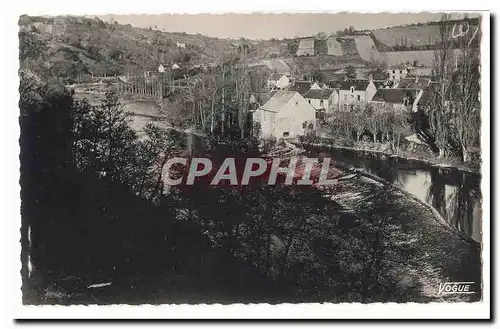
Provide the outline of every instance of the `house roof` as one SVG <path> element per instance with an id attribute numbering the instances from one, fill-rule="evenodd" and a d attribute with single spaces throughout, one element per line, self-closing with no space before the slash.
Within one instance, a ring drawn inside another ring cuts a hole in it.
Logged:
<path id="1" fill-rule="evenodd" d="M 418 90 L 414 89 L 402 89 L 398 88 L 396 89 L 378 89 L 375 95 L 373 96 L 372 101 L 376 102 L 380 102 L 395 103 L 402 104 L 405 97 L 410 96 L 414 99 Z"/>
<path id="2" fill-rule="evenodd" d="M 296 91 L 277 91 L 261 108 L 265 110 L 275 112 L 279 112 L 297 93 Z"/>
<path id="3" fill-rule="evenodd" d="M 278 80 L 282 78 L 284 76 L 286 76 L 286 74 L 278 73 L 273 73 L 272 75 L 271 73 L 270 79 L 273 80 Z"/>
<path id="4" fill-rule="evenodd" d="M 434 97 L 434 93 L 432 89 L 428 88 L 423 90 L 423 93 L 419 100 L 418 104 L 421 105 L 431 105 L 432 102 Z"/>
<path id="5" fill-rule="evenodd" d="M 416 76 L 430 76 L 433 74 L 434 70 L 434 68 L 430 67 L 411 67 L 409 71 L 411 75 Z"/>
<path id="6" fill-rule="evenodd" d="M 276 93 L 278 91 L 270 91 L 272 92 L 260 93 L 256 93 L 252 95 L 254 96 L 256 101 L 260 104 L 264 104 L 270 100 Z"/>
<path id="7" fill-rule="evenodd" d="M 372 78 L 375 80 L 385 80 L 387 78 L 387 74 L 384 72 L 376 72 L 372 74 Z"/>
<path id="8" fill-rule="evenodd" d="M 428 78 L 413 78 L 409 77 L 411 78 L 401 78 L 398 85 L 398 88 L 417 89 L 423 89 L 427 87 L 430 83 L 430 79 Z"/>
<path id="9" fill-rule="evenodd" d="M 429 78 L 420 78 L 415 82 L 414 87 L 416 89 L 423 89 L 429 86 L 431 82 L 431 79 Z"/>
<path id="10" fill-rule="evenodd" d="M 415 83 L 416 79 L 414 77 L 411 77 L 407 78 L 401 78 L 399 81 L 398 88 L 411 88 Z"/>
<path id="11" fill-rule="evenodd" d="M 373 82 L 376 88 L 378 89 L 385 88 L 386 84 L 386 81 L 384 80 L 373 80 Z"/>
<path id="12" fill-rule="evenodd" d="M 288 91 L 295 91 L 299 93 L 299 94 L 303 96 L 308 92 L 311 87 L 311 82 L 307 81 L 296 81 L 293 85 L 288 88 Z"/>
<path id="13" fill-rule="evenodd" d="M 352 86 L 353 87 L 357 90 L 366 90 L 369 84 L 369 81 L 367 80 L 348 80 L 341 83 L 340 90 L 350 90 Z"/>
<path id="14" fill-rule="evenodd" d="M 339 89 L 344 81 L 344 79 L 339 79 L 335 80 L 330 80 L 326 82 L 327 86 L 331 88 Z"/>
<path id="15" fill-rule="evenodd" d="M 267 60 L 262 60 L 257 62 L 249 63 L 247 65 L 250 69 L 263 68 L 265 68 L 272 71 L 273 72 L 283 74 L 288 74 L 292 71 L 293 63 L 294 62 L 283 59 L 265 59 Z"/>
<path id="16" fill-rule="evenodd" d="M 329 99 L 329 98 L 332 94 L 335 91 L 332 89 L 310 89 L 304 96 L 304 98 L 309 99 L 320 99 L 324 100 Z"/>

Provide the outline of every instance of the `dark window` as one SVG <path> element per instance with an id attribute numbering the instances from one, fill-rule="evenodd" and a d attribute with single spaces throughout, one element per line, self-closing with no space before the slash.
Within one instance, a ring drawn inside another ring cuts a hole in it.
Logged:
<path id="1" fill-rule="evenodd" d="M 392 73 L 395 74 L 395 70 L 393 70 Z"/>
<path id="2" fill-rule="evenodd" d="M 357 95 L 357 100 L 360 101 L 360 95 Z"/>
<path id="3" fill-rule="evenodd" d="M 324 105 L 324 101 L 322 100 L 320 100 L 320 106 L 323 106 Z"/>
<path id="4" fill-rule="evenodd" d="M 283 135 L 283 137 L 288 137 L 289 136 L 289 132 L 284 132 Z"/>

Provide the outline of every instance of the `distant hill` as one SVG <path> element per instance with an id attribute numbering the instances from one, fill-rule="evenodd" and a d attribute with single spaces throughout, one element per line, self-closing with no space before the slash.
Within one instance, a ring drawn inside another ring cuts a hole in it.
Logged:
<path id="1" fill-rule="evenodd" d="M 184 33 L 169 33 L 151 29 L 138 28 L 94 18 L 68 16 L 48 17 L 21 16 L 19 20 L 20 54 L 21 68 L 29 69 L 43 78 L 55 77 L 70 80 L 84 81 L 92 76 L 110 76 L 141 73 L 148 70 L 155 70 L 160 63 L 169 65 L 174 62 L 184 68 L 216 61 L 225 55 L 231 54 L 237 57 L 238 45 L 243 42 L 249 45 L 247 59 L 249 63 L 260 62 L 264 60 L 285 60 L 294 62 L 290 67 L 303 72 L 320 69 L 331 69 L 344 65 L 359 65 L 375 58 L 385 61 L 388 65 L 397 65 L 403 62 L 412 63 L 416 61 L 421 65 L 431 66 L 434 59 L 433 51 L 440 42 L 440 22 L 393 27 L 368 31 L 353 31 L 335 37 L 341 48 L 342 56 L 327 56 L 328 40 L 317 38 L 315 45 L 315 56 L 295 57 L 299 43 L 298 39 L 242 40 L 221 39 L 198 35 L 191 35 Z M 462 37 L 471 39 L 478 44 L 480 34 L 475 32 L 479 24 L 479 18 L 448 22 L 453 31 L 449 37 L 458 42 Z M 281 70 L 275 68 L 273 62 L 266 62 L 270 70 Z"/>
<path id="2" fill-rule="evenodd" d="M 155 30 L 138 28 L 127 25 L 122 25 L 115 23 L 107 23 L 97 18 L 90 18 L 66 16 L 60 17 L 39 17 L 21 16 L 19 20 L 20 53 L 21 67 L 30 69 L 43 77 L 53 77 L 75 79 L 91 76 L 110 76 L 156 69 L 160 63 L 177 63 L 182 66 L 187 66 L 214 61 L 223 54 L 237 52 L 237 43 L 231 40 L 212 38 L 200 35 L 190 35 L 182 33 L 167 33 Z M 177 43 L 183 44 L 178 47 Z"/>
<path id="3" fill-rule="evenodd" d="M 438 22 L 423 24 L 393 27 L 389 28 L 372 30 L 371 35 L 375 42 L 379 51 L 394 51 L 417 50 L 433 50 L 441 41 L 440 27 L 444 24 L 449 24 L 449 33 L 446 37 L 453 40 L 458 40 L 462 38 L 467 38 L 467 41 L 471 40 L 476 43 L 479 41 L 479 36 L 476 32 L 479 26 L 479 18 L 473 18 L 469 19 L 455 20 L 446 23 Z"/>

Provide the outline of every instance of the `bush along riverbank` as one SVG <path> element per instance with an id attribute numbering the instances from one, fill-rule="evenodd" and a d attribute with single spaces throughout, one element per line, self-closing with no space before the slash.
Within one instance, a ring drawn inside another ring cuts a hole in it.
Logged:
<path id="1" fill-rule="evenodd" d="M 419 295 L 413 300 L 420 302 L 453 301 L 477 301 L 481 299 L 481 293 L 462 295 L 443 295 L 439 293 L 440 284 L 447 282 L 473 282 L 477 292 L 481 284 L 481 275 L 480 244 L 465 237 L 447 225 L 433 208 L 414 198 L 395 186 L 370 175 L 357 171 L 354 175 L 325 190 L 339 204 L 356 218 L 355 222 L 359 222 L 368 227 L 368 231 L 375 232 L 374 246 L 366 260 L 386 264 L 388 272 L 398 271 L 398 281 L 393 284 L 401 291 L 407 290 L 408 294 L 413 293 Z M 394 269 L 388 264 L 399 265 Z"/>
<path id="2" fill-rule="evenodd" d="M 429 148 L 421 144 L 415 146 L 415 143 L 404 140 L 396 150 L 388 143 L 376 143 L 364 141 L 355 141 L 344 139 L 337 139 L 321 137 L 316 136 L 312 137 L 298 138 L 296 143 L 301 146 L 307 145 L 314 146 L 327 147 L 339 149 L 344 149 L 363 152 L 370 152 L 376 154 L 384 155 L 390 157 L 397 157 L 403 159 L 417 161 L 433 166 L 456 169 L 477 174 L 481 174 L 481 161 L 480 152 L 471 155 L 470 160 L 465 163 L 456 158 L 437 157 Z"/>
<path id="3" fill-rule="evenodd" d="M 350 246 L 350 253 L 342 255 L 340 265 L 344 264 L 349 271 L 365 273 L 366 277 L 361 282 L 360 292 L 363 297 L 365 289 L 371 293 L 375 290 L 395 291 L 401 302 L 409 299 L 415 302 L 446 302 L 475 301 L 482 299 L 479 290 L 481 282 L 480 244 L 448 224 L 434 208 L 399 187 L 373 175 L 345 165 L 336 165 L 329 177 L 338 176 L 338 183 L 330 186 L 317 186 L 326 196 L 339 205 L 343 214 L 338 218 L 343 238 L 339 242 L 339 246 L 346 244 Z M 439 292 L 440 285 L 449 282 L 461 282 L 474 282 L 474 288 L 477 293 L 460 295 L 444 295 Z M 331 252 L 343 249 L 337 246 L 332 246 Z M 361 236 L 367 239 L 360 243 Z M 364 301 L 371 300 L 367 296 Z M 284 143 L 277 142 L 277 146 Z"/>

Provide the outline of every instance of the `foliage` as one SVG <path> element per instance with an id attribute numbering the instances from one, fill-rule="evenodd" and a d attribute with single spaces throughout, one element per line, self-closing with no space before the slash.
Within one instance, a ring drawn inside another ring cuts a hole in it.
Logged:
<path id="1" fill-rule="evenodd" d="M 108 23 L 96 18 L 70 17 L 59 17 L 64 23 L 65 28 L 64 33 L 51 33 L 44 29 L 33 29 L 33 22 L 37 22 L 49 27 L 54 22 L 54 18 L 34 17 L 25 16 L 20 20 L 21 30 L 19 34 L 21 67 L 26 65 L 25 61 L 42 57 L 43 61 L 33 62 L 33 70 L 39 74 L 46 74 L 47 78 L 53 76 L 61 76 L 76 79 L 82 74 L 91 72 L 96 76 L 111 76 L 142 73 L 146 71 L 154 70 L 160 62 L 167 63 L 177 63 L 186 66 L 203 62 L 213 61 L 224 53 L 232 50 L 230 41 L 206 37 L 186 36 L 152 30 L 135 28 L 115 23 Z M 75 67 L 72 59 L 64 55 L 69 52 L 75 58 L 79 58 L 81 63 Z M 188 44 L 186 48 L 177 48 L 173 40 Z M 44 70 L 46 66 L 50 67 L 48 71 Z"/>
<path id="2" fill-rule="evenodd" d="M 21 31 L 19 34 L 19 59 L 22 61 L 29 59 L 35 59 L 39 57 L 46 49 L 45 43 L 41 40 L 38 39 L 34 33 L 30 32 Z"/>
<path id="3" fill-rule="evenodd" d="M 319 82 L 320 83 L 324 83 L 326 80 L 325 74 L 319 70 L 317 70 L 312 73 L 312 77 L 313 81 Z"/>
<path id="4" fill-rule="evenodd" d="M 431 101 L 420 108 L 420 113 L 416 114 L 412 123 L 418 134 L 435 149 L 439 152 L 439 156 L 459 156 L 463 162 L 467 162 L 472 148 L 479 145 L 480 121 L 479 82 L 480 78 L 479 61 L 479 52 L 478 48 L 464 40 L 458 44 L 459 49 L 454 49 L 456 40 L 451 40 L 448 36 L 451 32 L 451 25 L 447 23 L 450 19 L 447 15 L 443 15 L 443 23 L 439 26 L 442 41 L 439 49 L 435 49 L 435 67 L 437 83 L 427 91 L 431 96 Z"/>
<path id="5" fill-rule="evenodd" d="M 349 79 L 355 79 L 356 77 L 356 70 L 354 66 L 350 65 L 348 65 L 345 69 L 345 76 Z"/>
<path id="6" fill-rule="evenodd" d="M 338 111 L 333 114 L 327 125 L 331 131 L 330 133 L 335 139 L 342 140 L 344 145 L 349 142 L 359 142 L 364 134 L 369 134 L 370 139 L 374 142 L 386 142 L 390 143 L 393 153 L 398 153 L 400 149 L 402 137 L 411 134 L 411 124 L 410 124 L 412 117 L 410 113 L 398 111 L 393 107 L 387 104 L 381 108 L 374 105 L 370 105 L 363 109 L 355 109 L 351 111 Z"/>

